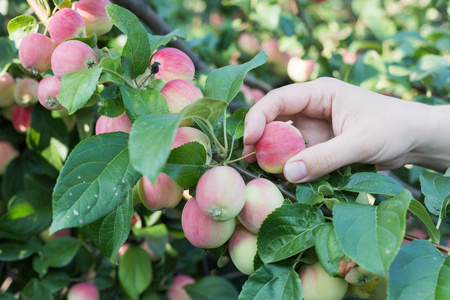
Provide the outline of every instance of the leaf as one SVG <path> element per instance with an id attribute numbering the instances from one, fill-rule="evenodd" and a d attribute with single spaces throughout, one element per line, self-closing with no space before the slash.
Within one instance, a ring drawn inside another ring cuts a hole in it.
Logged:
<path id="1" fill-rule="evenodd" d="M 234 99 L 239 92 L 244 80 L 244 76 L 251 70 L 263 65 L 266 61 L 266 55 L 262 50 L 251 60 L 241 65 L 231 65 L 220 68 L 213 71 L 209 74 L 206 80 L 205 93 L 205 97 L 217 99 L 225 101 L 229 104 Z"/>
<path id="2" fill-rule="evenodd" d="M 58 178 L 53 194 L 53 222 L 49 232 L 52 233 L 60 229 L 88 224 L 108 214 L 118 207 L 126 198 L 140 177 L 131 165 L 127 146 L 128 134 L 121 132 L 114 132 L 93 136 L 80 142 L 72 151 Z"/>
<path id="3" fill-rule="evenodd" d="M 339 276 L 339 264 L 342 257 L 344 257 L 344 253 L 337 239 L 333 224 L 331 223 L 327 223 L 317 228 L 318 229 L 314 232 L 315 242 L 315 249 L 318 257 L 322 265 L 326 271 L 330 276 Z"/>
<path id="4" fill-rule="evenodd" d="M 149 38 L 151 45 L 151 53 L 153 54 L 160 46 L 164 46 L 170 42 L 177 39 L 178 38 L 184 39 L 188 38 L 186 32 L 180 29 L 175 29 L 175 30 L 167 34 L 162 36 L 160 35 L 153 35 L 149 34 Z"/>
<path id="5" fill-rule="evenodd" d="M 127 113 L 133 123 L 138 117 L 143 115 L 150 114 L 165 114 L 169 113 L 167 102 L 161 92 L 153 90 L 132 89 L 125 86 L 121 84 L 120 88 L 125 106 L 127 110 Z"/>
<path id="6" fill-rule="evenodd" d="M 3 76 L 3 74 L 11 64 L 14 58 L 17 58 L 17 50 L 14 45 L 13 41 L 9 40 L 9 38 L 7 37 L 0 37 L 0 72 L 1 76 Z"/>
<path id="7" fill-rule="evenodd" d="M 423 240 L 417 240 L 403 246 L 391 266 L 389 270 L 388 299 L 396 300 L 411 299 L 450 299 L 450 288 L 449 284 L 450 276 L 450 257 L 443 254 L 434 247 L 430 242 Z"/>
<path id="8" fill-rule="evenodd" d="M 317 207 L 306 204 L 297 203 L 285 204 L 278 208 L 265 219 L 258 233 L 257 246 L 258 244 L 258 252 L 263 262 L 267 263 L 279 261 L 285 259 L 313 246 L 314 240 L 313 230 L 325 222 L 322 212 Z"/>
<path id="9" fill-rule="evenodd" d="M 9 39 L 14 40 L 21 40 L 27 35 L 31 33 L 38 33 L 39 25 L 34 17 L 30 15 L 21 15 L 14 18 L 8 22 L 7 28 L 9 35 Z"/>
<path id="10" fill-rule="evenodd" d="M 98 82 L 102 69 L 98 65 L 96 67 L 83 71 L 65 74 L 62 76 L 61 83 L 61 87 L 60 91 L 57 96 L 60 103 L 68 110 L 69 114 L 72 114 L 85 105 L 90 99 L 96 90 Z"/>
<path id="11" fill-rule="evenodd" d="M 145 72 L 149 64 L 151 53 L 151 47 L 147 32 L 141 22 L 133 13 L 126 9 L 114 4 L 109 4 L 105 6 L 109 19 L 127 36 L 127 40 L 122 50 L 121 61 L 122 68 L 127 76 L 131 78 L 135 78 Z"/>
<path id="12" fill-rule="evenodd" d="M 438 55 L 428 54 L 422 56 L 419 60 L 415 66 L 415 70 L 411 73 L 410 78 L 411 81 L 417 81 L 422 80 L 429 75 L 438 74 L 441 70 L 445 69 L 450 68 L 450 60 Z"/>
<path id="13" fill-rule="evenodd" d="M 102 115 L 112 118 L 119 117 L 125 110 L 120 89 L 118 85 L 110 85 L 105 87 L 103 91 L 100 94 L 100 98 L 103 103 L 103 106 L 99 107 L 98 112 Z"/>
<path id="14" fill-rule="evenodd" d="M 324 201 L 324 196 L 329 196 L 333 195 L 334 191 L 331 185 L 326 181 L 320 180 L 322 181 L 313 182 L 298 184 L 296 186 L 296 199 L 301 203 L 305 203 L 313 205 L 313 204 L 320 203 Z"/>
<path id="15" fill-rule="evenodd" d="M 92 48 L 95 48 L 97 45 L 97 36 L 95 33 L 87 37 L 78 37 L 67 39 L 68 40 L 75 40 L 80 41 L 86 44 Z"/>
<path id="16" fill-rule="evenodd" d="M 206 151 L 203 145 L 197 142 L 190 142 L 172 150 L 168 159 L 164 171 L 173 180 L 180 186 L 187 189 L 195 185 L 206 170 L 205 164 L 206 160 Z"/>
<path id="17" fill-rule="evenodd" d="M 67 265 L 72 261 L 76 254 L 79 248 L 82 244 L 82 241 L 75 238 L 66 236 L 67 237 L 60 237 L 56 239 L 52 240 L 45 244 L 39 254 L 33 257 L 33 269 L 42 276 L 46 274 L 49 267 L 63 267 Z"/>
<path id="18" fill-rule="evenodd" d="M 240 108 L 234 112 L 231 116 L 227 118 L 227 126 L 226 130 L 229 135 L 234 139 L 238 139 L 244 136 L 244 123 L 245 117 L 249 109 L 250 108 L 244 107 Z"/>
<path id="19" fill-rule="evenodd" d="M 403 192 L 392 198 L 384 201 L 378 206 L 365 205 L 356 203 L 335 203 L 333 210 L 333 217 L 336 236 L 345 254 L 361 266 L 374 273 L 385 277 L 390 266 L 401 246 L 405 232 L 406 222 L 406 214 L 411 198 L 410 194 L 406 189 Z"/>
<path id="20" fill-rule="evenodd" d="M 374 15 L 366 15 L 364 18 L 364 22 L 367 22 L 367 25 L 374 35 L 380 42 L 396 34 L 397 30 L 396 25 L 394 21 L 386 17 L 373 14 Z"/>
<path id="21" fill-rule="evenodd" d="M 20 295 L 20 300 L 50 300 L 54 299 L 54 298 L 50 290 L 44 285 L 36 278 L 32 278 L 27 284 L 22 291 Z"/>
<path id="22" fill-rule="evenodd" d="M 113 263 L 117 263 L 115 259 L 116 255 L 115 255 L 119 249 L 126 241 L 130 233 L 133 211 L 132 191 L 129 191 L 128 197 L 113 211 L 107 215 L 89 224 L 89 232 L 94 243 L 99 250 L 106 256 L 110 258 Z"/>
<path id="23" fill-rule="evenodd" d="M 144 115 L 138 118 L 134 123 L 130 133 L 129 147 L 131 162 L 135 168 L 149 179 L 152 183 L 156 183 L 156 177 L 162 170 L 165 165 L 170 153 L 171 147 L 173 143 L 177 129 L 181 120 L 181 114 L 157 114 L 153 115 Z"/>
<path id="24" fill-rule="evenodd" d="M 419 201 L 415 200 L 411 200 L 409 207 L 409 211 L 415 216 L 421 220 L 425 226 L 428 234 L 431 238 L 433 243 L 435 243 L 439 244 L 440 240 L 440 232 L 435 226 L 430 216 L 425 208 Z"/>
<path id="25" fill-rule="evenodd" d="M 105 57 L 101 59 L 99 66 L 105 71 L 102 75 L 99 81 L 99 83 L 114 83 L 118 85 L 123 84 L 123 79 L 110 73 L 104 70 L 108 70 L 118 74 L 122 74 L 124 73 L 122 69 L 121 62 L 121 58 L 119 57 L 115 58 L 109 57 Z"/>
<path id="26" fill-rule="evenodd" d="M 36 240 L 29 241 L 23 242 L 17 242 L 5 240 L 0 241 L 0 261 L 14 261 L 26 259 L 36 252 L 40 247 L 40 243 L 37 243 Z"/>
<path id="27" fill-rule="evenodd" d="M 378 194 L 389 197 L 394 196 L 402 192 L 404 189 L 400 184 L 390 177 L 379 173 L 365 172 L 357 173 L 350 176 L 343 184 L 338 187 L 338 189 L 353 192 L 362 192 L 369 193 Z"/>
<path id="28" fill-rule="evenodd" d="M 253 299 L 302 299 L 302 286 L 298 273 L 294 270 L 295 264 L 293 261 L 288 260 L 275 263 L 268 264 L 261 267 L 253 274 L 252 274 L 244 285 L 238 299 L 240 300 Z"/>
<path id="29" fill-rule="evenodd" d="M 212 126 L 219 120 L 228 104 L 224 101 L 210 98 L 202 98 L 187 106 L 183 109 L 181 113 L 184 119 L 197 118 L 208 121 Z"/>
<path id="30" fill-rule="evenodd" d="M 161 223 L 150 227 L 138 228 L 133 228 L 133 234 L 139 237 L 145 237 L 146 242 L 149 247 L 157 256 L 162 257 L 166 250 L 166 245 L 169 240 L 169 232 L 167 226 L 163 223 Z"/>
<path id="31" fill-rule="evenodd" d="M 192 299 L 201 300 L 235 300 L 238 296 L 238 292 L 234 286 L 228 281 L 220 277 L 216 276 L 208 276 L 199 280 L 193 284 L 185 285 L 184 287 L 187 293 Z"/>
<path id="32" fill-rule="evenodd" d="M 140 247 L 132 245 L 130 245 L 122 257 L 118 269 L 118 273 L 120 284 L 127 295 L 133 299 L 138 299 L 140 294 L 148 288 L 153 278 L 153 272 L 150 258 L 148 253 Z"/>
<path id="33" fill-rule="evenodd" d="M 450 194 L 446 196 L 442 203 L 442 206 L 441 211 L 439 217 L 441 220 L 446 218 L 447 216 L 448 207 L 450 203 Z"/>
<path id="34" fill-rule="evenodd" d="M 436 173 L 426 172 L 420 175 L 420 181 L 421 189 L 425 197 L 425 204 L 427 208 L 432 214 L 436 215 L 440 215 L 444 200 L 450 193 L 450 177 L 446 177 Z"/>

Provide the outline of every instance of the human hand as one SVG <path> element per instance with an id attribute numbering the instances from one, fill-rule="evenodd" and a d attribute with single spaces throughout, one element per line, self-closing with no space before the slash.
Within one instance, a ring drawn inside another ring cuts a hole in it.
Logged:
<path id="1" fill-rule="evenodd" d="M 415 163 L 441 171 L 450 165 L 450 138 L 445 124 L 450 112 L 449 106 L 445 106 L 446 115 L 435 107 L 382 95 L 330 78 L 320 78 L 307 83 L 292 84 L 272 91 L 255 104 L 249 111 L 245 119 L 244 148 L 244 155 L 252 152 L 254 144 L 259 140 L 265 128 L 265 124 L 274 120 L 292 120 L 294 126 L 298 128 L 308 142 L 307 148 L 288 160 L 284 168 L 284 177 L 294 183 L 310 181 L 345 165 L 359 162 L 377 165 L 377 169 L 396 169 L 407 163 Z M 246 159 L 247 162 L 255 162 L 255 156 L 251 156 Z M 446 133 L 441 139 L 435 136 Z M 438 154 L 444 149 L 444 153 Z"/>

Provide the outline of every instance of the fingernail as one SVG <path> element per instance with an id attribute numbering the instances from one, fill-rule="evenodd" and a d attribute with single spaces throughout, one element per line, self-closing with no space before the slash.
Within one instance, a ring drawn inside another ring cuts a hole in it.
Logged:
<path id="1" fill-rule="evenodd" d="M 244 136 L 243 134 L 244 143 L 245 145 L 245 141 L 248 135 L 247 129 L 248 128 L 244 127 Z"/>
<path id="2" fill-rule="evenodd" d="M 297 161 L 285 165 L 284 170 L 285 168 L 285 175 L 288 181 L 293 182 L 297 182 L 301 180 L 307 176 L 308 175 L 306 165 L 301 161 Z"/>

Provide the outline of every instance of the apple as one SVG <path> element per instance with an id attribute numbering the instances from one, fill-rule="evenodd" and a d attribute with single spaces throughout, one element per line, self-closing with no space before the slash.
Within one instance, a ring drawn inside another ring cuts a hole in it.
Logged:
<path id="1" fill-rule="evenodd" d="M 109 18 L 106 11 L 105 6 L 112 2 L 108 0 L 81 0 L 73 3 L 72 8 L 74 10 L 80 14 L 84 21 L 87 35 L 90 36 L 95 33 L 98 36 L 108 33 L 113 27 L 113 22 Z"/>
<path id="2" fill-rule="evenodd" d="M 344 63 L 350 65 L 354 64 L 356 60 L 356 55 L 354 53 L 346 52 L 342 55 L 342 56 Z"/>
<path id="3" fill-rule="evenodd" d="M 159 210 L 165 208 L 172 208 L 176 207 L 181 200 L 183 193 L 183 188 L 177 185 L 169 176 L 164 173 L 159 173 L 154 184 L 145 176 L 140 179 L 139 188 L 139 193 L 141 201 L 145 207 L 151 211 Z"/>
<path id="4" fill-rule="evenodd" d="M 261 46 L 263 51 L 267 54 L 267 61 L 271 66 L 275 74 L 283 76 L 287 75 L 287 66 L 290 56 L 287 52 L 283 52 L 279 50 L 278 40 L 274 39 L 263 41 Z"/>
<path id="5" fill-rule="evenodd" d="M 191 244 L 199 248 L 209 249 L 216 248 L 224 244 L 231 236 L 234 230 L 236 223 L 236 218 L 233 218 L 227 221 L 222 222 L 218 222 L 206 216 L 199 207 L 195 198 L 191 198 L 185 205 L 182 212 L 181 221 L 183 230 L 187 238 Z"/>
<path id="6" fill-rule="evenodd" d="M 349 285 L 343 278 L 337 277 L 331 277 L 323 268 L 319 261 L 311 265 L 303 265 L 300 269 L 299 274 L 302 284 L 303 300 L 321 300 L 325 299 L 330 300 L 342 300 L 346 293 Z"/>
<path id="7" fill-rule="evenodd" d="M 196 197 L 198 206 L 206 216 L 216 221 L 222 222 L 234 219 L 242 209 L 245 203 L 245 192 L 246 190 L 245 183 L 240 174 L 234 169 L 228 166 L 220 166 L 209 169 L 201 176 L 197 184 L 196 191 Z"/>
<path id="8" fill-rule="evenodd" d="M 289 60 L 287 67 L 288 76 L 295 82 L 303 82 L 309 80 L 313 70 L 315 64 L 314 60 L 310 59 L 304 60 L 298 57 L 291 57 Z"/>
<path id="9" fill-rule="evenodd" d="M 194 64 L 190 58 L 185 53 L 178 49 L 169 47 L 165 47 L 157 51 L 152 57 L 149 66 L 152 67 L 156 62 L 158 67 L 158 72 L 154 76 L 155 79 L 162 79 L 166 82 L 176 79 L 181 79 L 189 81 L 193 80 L 195 72 L 195 68 Z"/>
<path id="10" fill-rule="evenodd" d="M 64 41 L 68 39 L 80 37 L 86 37 L 85 23 L 81 15 L 77 12 L 69 8 L 63 8 L 55 13 L 50 20 L 48 27 L 48 29 L 51 39 L 58 44 L 60 44 Z"/>
<path id="11" fill-rule="evenodd" d="M 356 266 L 356 267 L 351 268 L 345 275 L 344 279 L 349 283 L 353 285 L 364 285 L 370 282 L 375 279 L 377 275 L 371 272 L 360 266 Z"/>
<path id="12" fill-rule="evenodd" d="M 267 124 L 261 137 L 255 144 L 256 158 L 259 166 L 265 171 L 269 173 L 279 174 L 283 172 L 283 168 L 287 160 L 306 148 L 303 137 L 299 130 L 293 126 L 285 122 L 279 121 L 274 121 Z"/>
<path id="13" fill-rule="evenodd" d="M 70 288 L 66 298 L 69 300 L 99 300 L 100 298 L 99 290 L 95 284 L 88 282 L 82 282 L 74 285 Z"/>
<path id="14" fill-rule="evenodd" d="M 230 239 L 229 244 L 229 251 L 231 260 L 239 271 L 247 275 L 250 275 L 254 273 L 254 266 L 253 264 L 254 258 L 257 252 L 257 235 L 249 231 L 241 225 L 237 225 Z"/>
<path id="15" fill-rule="evenodd" d="M 134 228 L 138 228 L 136 229 L 142 228 L 142 220 L 139 214 L 138 213 L 134 211 L 133 214 L 131 222 L 131 227 Z"/>
<path id="16" fill-rule="evenodd" d="M 5 174 L 7 167 L 12 160 L 16 158 L 19 154 L 19 153 L 13 145 L 8 141 L 4 140 L 0 140 L 0 175 L 1 175 Z"/>
<path id="17" fill-rule="evenodd" d="M 0 77 L 0 108 L 4 107 L 8 107 L 12 105 L 14 101 L 14 92 L 15 82 L 13 77 L 10 73 L 6 72 L 5 72 L 3 76 Z"/>
<path id="18" fill-rule="evenodd" d="M 14 99 L 16 103 L 22 106 L 27 106 L 32 105 L 38 102 L 38 90 L 39 82 L 32 78 L 22 78 L 17 81 L 14 90 Z"/>
<path id="19" fill-rule="evenodd" d="M 51 58 L 51 64 L 53 72 L 56 77 L 61 78 L 63 74 L 81 71 L 89 69 L 94 67 L 99 61 L 96 54 L 93 49 L 86 44 L 80 41 L 74 40 L 69 40 L 71 41 L 66 41 L 57 46 L 54 51 Z"/>
<path id="20" fill-rule="evenodd" d="M 39 236 L 42 241 L 46 243 L 60 237 L 69 236 L 71 235 L 71 228 L 65 228 L 57 231 L 51 235 L 49 233 L 49 228 L 48 228 L 43 231 L 39 233 Z"/>
<path id="21" fill-rule="evenodd" d="M 181 274 L 175 276 L 167 292 L 167 296 L 169 300 L 192 300 L 192 299 L 187 293 L 184 288 L 184 286 L 189 284 L 193 284 L 195 283 L 195 279 L 187 275 Z"/>
<path id="22" fill-rule="evenodd" d="M 283 196 L 275 184 L 269 180 L 262 178 L 256 178 L 247 183 L 246 188 L 246 198 L 244 206 L 238 216 L 238 219 L 246 229 L 256 234 L 257 234 L 263 222 L 271 212 L 282 205 L 284 201 L 284 197 Z"/>
<path id="23" fill-rule="evenodd" d="M 11 113 L 11 119 L 13 126 L 17 132 L 24 133 L 30 128 L 31 124 L 31 114 L 34 107 L 33 105 L 32 105 L 25 107 L 15 104 L 13 104 L 13 107 Z"/>
<path id="24" fill-rule="evenodd" d="M 132 125 L 132 124 L 129 118 L 125 112 L 118 117 L 114 118 L 110 118 L 106 116 L 102 115 L 99 117 L 96 123 L 95 132 L 97 134 L 107 133 L 114 132 L 119 132 L 117 131 L 123 132 L 130 133 Z"/>
<path id="25" fill-rule="evenodd" d="M 61 85 L 60 83 L 60 79 L 55 76 L 50 76 L 52 77 L 47 77 L 43 79 L 39 82 L 38 91 L 38 98 L 41 105 L 46 108 L 50 110 L 58 110 L 64 107 L 58 102 L 57 96 L 60 90 Z"/>
<path id="26" fill-rule="evenodd" d="M 186 143 L 191 142 L 197 142 L 203 145 L 205 149 L 207 154 L 207 158 L 206 163 L 209 163 L 211 160 L 211 145 L 210 140 L 206 134 L 199 130 L 195 128 L 191 127 L 179 127 L 177 130 L 174 141 L 172 145 L 172 149 L 179 147 Z"/>
<path id="27" fill-rule="evenodd" d="M 257 39 L 252 35 L 248 33 L 244 32 L 239 37 L 237 43 L 238 48 L 245 54 L 250 55 L 252 56 L 257 54 L 259 51 L 261 47 Z"/>
<path id="28" fill-rule="evenodd" d="M 35 76 L 44 72 L 51 68 L 51 56 L 53 52 L 57 45 L 53 40 L 44 35 L 40 33 L 29 33 L 21 42 L 18 51 L 19 60 L 24 68 L 29 71 Z"/>

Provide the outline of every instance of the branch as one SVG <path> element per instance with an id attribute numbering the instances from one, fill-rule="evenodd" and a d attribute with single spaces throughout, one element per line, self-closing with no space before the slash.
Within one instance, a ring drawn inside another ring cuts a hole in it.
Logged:
<path id="1" fill-rule="evenodd" d="M 33 10 L 36 15 L 43 24 L 47 27 L 49 21 L 47 11 L 35 0 L 27 0 L 27 1 L 29 5 Z"/>
<path id="2" fill-rule="evenodd" d="M 294 11 L 297 15 L 303 22 L 308 32 L 308 36 L 319 51 L 322 51 L 323 49 L 318 42 L 314 39 L 312 26 L 311 26 L 306 18 L 304 11 L 301 5 L 299 0 L 291 0 Z"/>
<path id="3" fill-rule="evenodd" d="M 439 244 L 432 243 L 436 248 L 445 254 L 448 255 L 450 254 L 450 248 Z M 420 238 L 414 236 L 409 234 L 405 234 L 404 239 L 405 240 L 410 241 L 419 240 Z"/>

